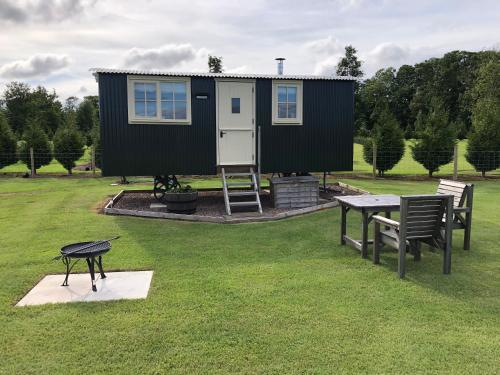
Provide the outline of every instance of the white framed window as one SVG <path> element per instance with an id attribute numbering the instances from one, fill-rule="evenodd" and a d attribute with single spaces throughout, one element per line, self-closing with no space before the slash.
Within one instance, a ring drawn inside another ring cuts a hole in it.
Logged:
<path id="1" fill-rule="evenodd" d="M 273 125 L 302 125 L 302 81 L 274 80 L 272 84 L 272 107 Z"/>
<path id="2" fill-rule="evenodd" d="M 166 77 L 128 76 L 128 107 L 129 123 L 185 124 L 186 125 L 191 124 L 191 82 L 189 77 Z"/>

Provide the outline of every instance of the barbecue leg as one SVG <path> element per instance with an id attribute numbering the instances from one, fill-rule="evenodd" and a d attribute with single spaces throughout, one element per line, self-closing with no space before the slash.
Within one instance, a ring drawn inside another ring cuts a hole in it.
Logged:
<path id="1" fill-rule="evenodd" d="M 94 264 L 95 260 L 92 256 L 92 258 L 86 258 L 86 259 L 91 277 L 92 289 L 95 293 L 97 291 L 96 284 L 95 286 L 95 281 Z"/>
<path id="2" fill-rule="evenodd" d="M 102 279 L 106 278 L 106 274 L 105 276 L 102 265 L 102 258 L 100 255 L 98 258 L 98 262 L 97 262 L 99 270 L 101 276 L 101 280 Z"/>
<path id="3" fill-rule="evenodd" d="M 68 286 L 68 280 L 71 268 L 70 267 L 70 260 L 65 257 L 63 257 L 63 262 L 66 266 L 66 275 L 63 284 L 60 286 Z"/>

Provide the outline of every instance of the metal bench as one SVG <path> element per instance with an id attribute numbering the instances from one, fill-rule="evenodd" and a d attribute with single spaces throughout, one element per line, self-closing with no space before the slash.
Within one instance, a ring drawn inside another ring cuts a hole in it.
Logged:
<path id="1" fill-rule="evenodd" d="M 453 201 L 454 213 L 452 229 L 464 229 L 464 237 L 463 250 L 470 250 L 471 227 L 472 217 L 473 193 L 474 185 L 466 183 L 455 181 L 441 179 L 436 194 L 453 195 Z"/>
<path id="2" fill-rule="evenodd" d="M 398 272 L 401 279 L 405 277 L 405 262 L 406 252 L 410 251 L 413 255 L 415 260 L 420 260 L 420 253 L 421 243 L 425 243 L 431 246 L 444 250 L 443 273 L 448 275 L 451 271 L 451 252 L 453 213 L 453 195 L 441 195 L 403 196 L 400 199 L 400 222 L 377 215 L 371 217 L 375 224 L 375 234 L 373 252 L 373 262 L 378 265 L 380 256 L 380 250 L 383 245 L 387 245 L 398 250 Z M 442 231 L 442 220 L 445 216 L 445 227 Z M 385 230 L 381 231 L 381 225 L 385 226 Z"/>

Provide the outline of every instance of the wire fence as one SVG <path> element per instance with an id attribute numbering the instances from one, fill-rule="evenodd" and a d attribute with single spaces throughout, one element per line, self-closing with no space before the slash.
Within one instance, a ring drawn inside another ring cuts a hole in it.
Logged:
<path id="1" fill-rule="evenodd" d="M 14 153 L 0 153 L 0 174 L 27 175 L 46 175 L 55 174 L 55 175 L 68 173 L 75 174 L 85 174 L 100 175 L 100 168 L 101 152 L 90 147 L 86 147 L 85 149 L 66 152 L 38 152 L 33 149 L 24 150 Z"/>
<path id="2" fill-rule="evenodd" d="M 454 178 L 483 176 L 500 177 L 500 150 L 490 150 L 467 152 L 465 142 L 461 142 L 453 147 L 439 151 L 413 150 L 408 144 L 403 151 L 399 148 L 378 148 L 374 146 L 365 149 L 359 144 L 354 144 L 353 174 L 370 175 L 375 177 L 404 176 L 445 176 Z"/>
<path id="3" fill-rule="evenodd" d="M 383 177 L 401 176 L 420 177 L 429 176 L 431 170 L 433 176 L 442 176 L 458 178 L 463 177 L 476 177 L 484 174 L 491 177 L 500 177 L 500 151 L 479 151 L 467 154 L 466 145 L 462 141 L 455 148 L 433 152 L 413 152 L 408 145 L 404 151 L 394 148 L 370 149 L 368 153 L 363 151 L 363 146 L 359 144 L 354 144 L 353 171 L 338 173 L 364 176 Z M 101 151 L 88 147 L 83 150 L 77 150 L 73 152 L 57 153 L 42 153 L 35 150 L 13 153 L 0 153 L 0 174 L 27 175 L 56 175 L 67 174 L 70 168 L 72 174 L 83 174 L 100 176 L 101 156 Z"/>

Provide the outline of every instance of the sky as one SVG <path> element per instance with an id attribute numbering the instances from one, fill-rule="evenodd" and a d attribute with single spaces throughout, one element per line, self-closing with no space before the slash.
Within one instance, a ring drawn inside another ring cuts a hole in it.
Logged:
<path id="1" fill-rule="evenodd" d="M 275 57 L 285 57 L 284 74 L 333 74 L 346 45 L 352 44 L 358 51 L 367 78 L 379 69 L 391 66 L 397 68 L 403 64 L 413 64 L 457 49 L 475 51 L 500 48 L 500 0 L 299 0 L 236 0 L 232 1 L 198 0 L 170 1 L 148 0 L 0 0 L 0 93 L 5 88 L 5 84 L 15 80 L 56 90 L 62 100 L 70 96 L 80 97 L 97 94 L 97 84 L 88 69 L 94 67 L 165 70 L 170 71 L 207 71 L 207 55 L 223 56 L 225 71 L 236 73 L 276 73 Z"/>

